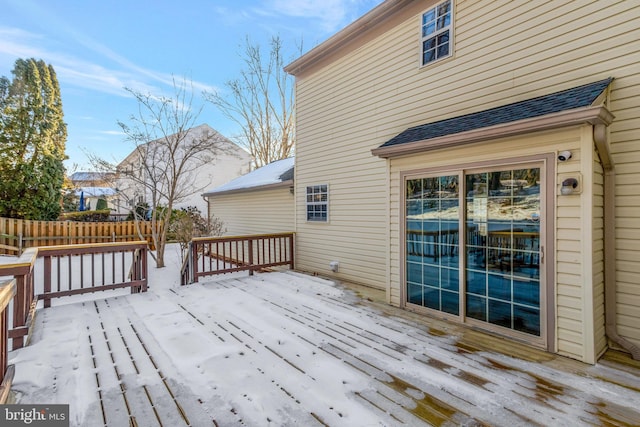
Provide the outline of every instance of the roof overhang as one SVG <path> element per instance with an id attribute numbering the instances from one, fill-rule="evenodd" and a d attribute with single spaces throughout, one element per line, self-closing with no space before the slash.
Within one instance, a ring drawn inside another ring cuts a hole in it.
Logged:
<path id="1" fill-rule="evenodd" d="M 615 116 L 605 107 L 600 105 L 567 110 L 534 118 L 525 119 L 443 136 L 424 140 L 372 149 L 372 154 L 382 158 L 391 158 L 446 148 L 452 148 L 494 139 L 520 135 L 535 132 L 582 124 L 601 125 L 609 126 Z"/>

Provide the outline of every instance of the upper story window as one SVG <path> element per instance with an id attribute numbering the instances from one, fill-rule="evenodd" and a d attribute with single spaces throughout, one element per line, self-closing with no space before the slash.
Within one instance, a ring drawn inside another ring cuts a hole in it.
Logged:
<path id="1" fill-rule="evenodd" d="M 440 59 L 450 56 L 452 51 L 452 25 L 453 19 L 452 0 L 447 0 L 426 11 L 422 16 L 422 66 Z"/>
<path id="2" fill-rule="evenodd" d="M 324 184 L 325 185 L 306 186 L 306 203 L 307 221 L 311 221 L 328 222 L 328 185 Z"/>

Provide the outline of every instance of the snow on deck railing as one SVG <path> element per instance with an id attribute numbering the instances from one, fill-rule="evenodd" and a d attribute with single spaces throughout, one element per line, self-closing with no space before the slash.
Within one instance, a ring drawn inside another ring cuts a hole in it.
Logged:
<path id="1" fill-rule="evenodd" d="M 198 281 L 200 277 L 241 271 L 248 271 L 251 276 L 254 272 L 277 266 L 289 266 L 290 269 L 294 269 L 294 233 L 282 233 L 278 234 L 268 234 L 226 237 L 211 237 L 195 238 L 190 242 L 188 255 L 183 264 L 181 275 L 181 284 L 184 285 Z"/>

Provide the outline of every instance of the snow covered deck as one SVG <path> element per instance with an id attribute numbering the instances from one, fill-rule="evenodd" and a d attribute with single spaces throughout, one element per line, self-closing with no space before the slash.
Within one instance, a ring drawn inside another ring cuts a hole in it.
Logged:
<path id="1" fill-rule="evenodd" d="M 93 426 L 154 425 L 338 426 L 453 425 L 569 425 L 637 425 L 640 419 L 639 370 L 606 362 L 591 366 L 542 353 L 523 351 L 524 359 L 485 350 L 501 340 L 476 335 L 477 346 L 436 322 L 429 324 L 398 310 L 361 299 L 355 293 L 331 282 L 291 272 L 227 278 L 181 287 L 151 287 L 149 292 L 58 306 L 38 311 L 36 328 L 30 346 L 10 353 L 17 370 L 13 388 L 20 403 L 70 403 L 71 425 Z"/>

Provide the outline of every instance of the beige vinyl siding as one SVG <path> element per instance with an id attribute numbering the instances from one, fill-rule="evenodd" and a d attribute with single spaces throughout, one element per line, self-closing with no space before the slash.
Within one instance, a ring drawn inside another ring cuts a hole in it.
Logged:
<path id="1" fill-rule="evenodd" d="M 384 289 L 386 283 L 380 280 L 385 271 L 388 232 L 385 225 L 387 193 L 383 190 L 386 177 L 384 162 L 377 162 L 379 167 L 363 168 L 355 168 L 355 175 L 350 175 L 351 170 L 343 165 L 342 169 L 330 167 L 325 174 L 304 174 L 301 179 L 298 169 L 311 169 L 313 165 L 305 165 L 304 160 L 296 159 L 296 181 L 303 179 L 305 186 L 298 186 L 298 216 L 296 246 L 296 260 L 297 268 L 304 271 L 311 271 L 337 278 Z M 306 222 L 305 189 L 307 185 L 318 185 L 328 183 L 329 217 L 327 222 Z M 341 266 L 338 274 L 330 272 L 329 265 L 330 261 L 338 261 Z M 382 166 L 384 173 L 379 173 Z"/>
<path id="2" fill-rule="evenodd" d="M 638 95 L 640 91 L 640 60 L 636 60 L 635 74 L 619 80 L 612 90 L 610 106 L 616 117 L 610 128 L 613 161 L 615 166 L 616 196 L 615 242 L 616 250 L 617 320 L 619 334 L 640 346 L 640 273 L 640 203 L 640 99 Z"/>
<path id="3" fill-rule="evenodd" d="M 607 341 L 605 329 L 604 258 L 604 170 L 599 160 L 598 153 L 594 151 L 593 156 L 594 161 L 593 168 L 594 172 L 593 179 L 593 243 L 592 259 L 593 293 L 594 333 L 595 351 L 596 357 L 600 356 L 607 348 Z"/>
<path id="4" fill-rule="evenodd" d="M 259 234 L 290 232 L 294 231 L 294 198 L 287 187 L 273 189 L 259 190 L 218 195 L 209 197 L 209 208 L 212 215 L 219 218 L 223 221 L 226 235 L 231 236 L 236 235 Z"/>
<path id="5" fill-rule="evenodd" d="M 306 185 L 330 184 L 330 221 L 326 224 L 309 224 L 301 214 L 297 217 L 298 258 L 307 270 L 328 273 L 328 261 L 340 256 L 341 277 L 385 289 L 391 282 L 388 298 L 398 305 L 399 255 L 393 241 L 398 232 L 397 218 L 389 220 L 386 204 L 397 211 L 398 186 L 395 161 L 390 184 L 384 178 L 386 162 L 371 155 L 370 151 L 409 127 L 474 112 L 562 90 L 614 76 L 609 104 L 616 118 L 610 128 L 611 142 L 617 175 L 617 259 L 619 298 L 619 333 L 639 344 L 640 300 L 640 181 L 640 97 L 640 2 L 583 1 L 513 2 L 504 0 L 488 2 L 455 0 L 454 57 L 419 68 L 419 14 L 380 34 L 367 36 L 367 43 L 317 68 L 303 71 L 297 77 L 297 210 L 304 212 L 302 192 Z M 598 234 L 590 219 L 583 217 L 580 200 L 588 202 L 588 211 L 597 211 L 594 200 L 578 197 L 557 199 L 557 271 L 558 289 L 557 346 L 560 353 L 586 361 L 601 344 L 600 312 L 585 314 L 585 307 L 599 306 L 600 285 L 591 283 L 585 293 L 584 273 L 592 269 L 599 255 L 589 255 L 589 265 L 584 265 L 583 243 L 575 231 L 589 222 L 589 248 Z M 480 144 L 475 153 L 484 158 L 509 156 L 511 147 Z M 548 141 L 542 139 L 531 146 L 529 152 L 540 152 Z M 558 176 L 569 171 L 577 163 L 558 164 Z M 459 151 L 451 150 L 442 157 L 458 162 Z M 414 157 L 432 161 L 433 153 Z M 362 198 L 369 200 L 366 209 L 361 206 Z M 557 149 L 568 149 L 558 139 Z M 592 349 L 584 350 L 585 342 L 591 342 Z M 593 176 L 590 171 L 585 179 L 591 183 Z M 575 142 L 576 150 L 587 143 Z M 384 246 L 390 238 L 391 252 Z M 434 2 L 423 2 L 425 10 Z"/>

